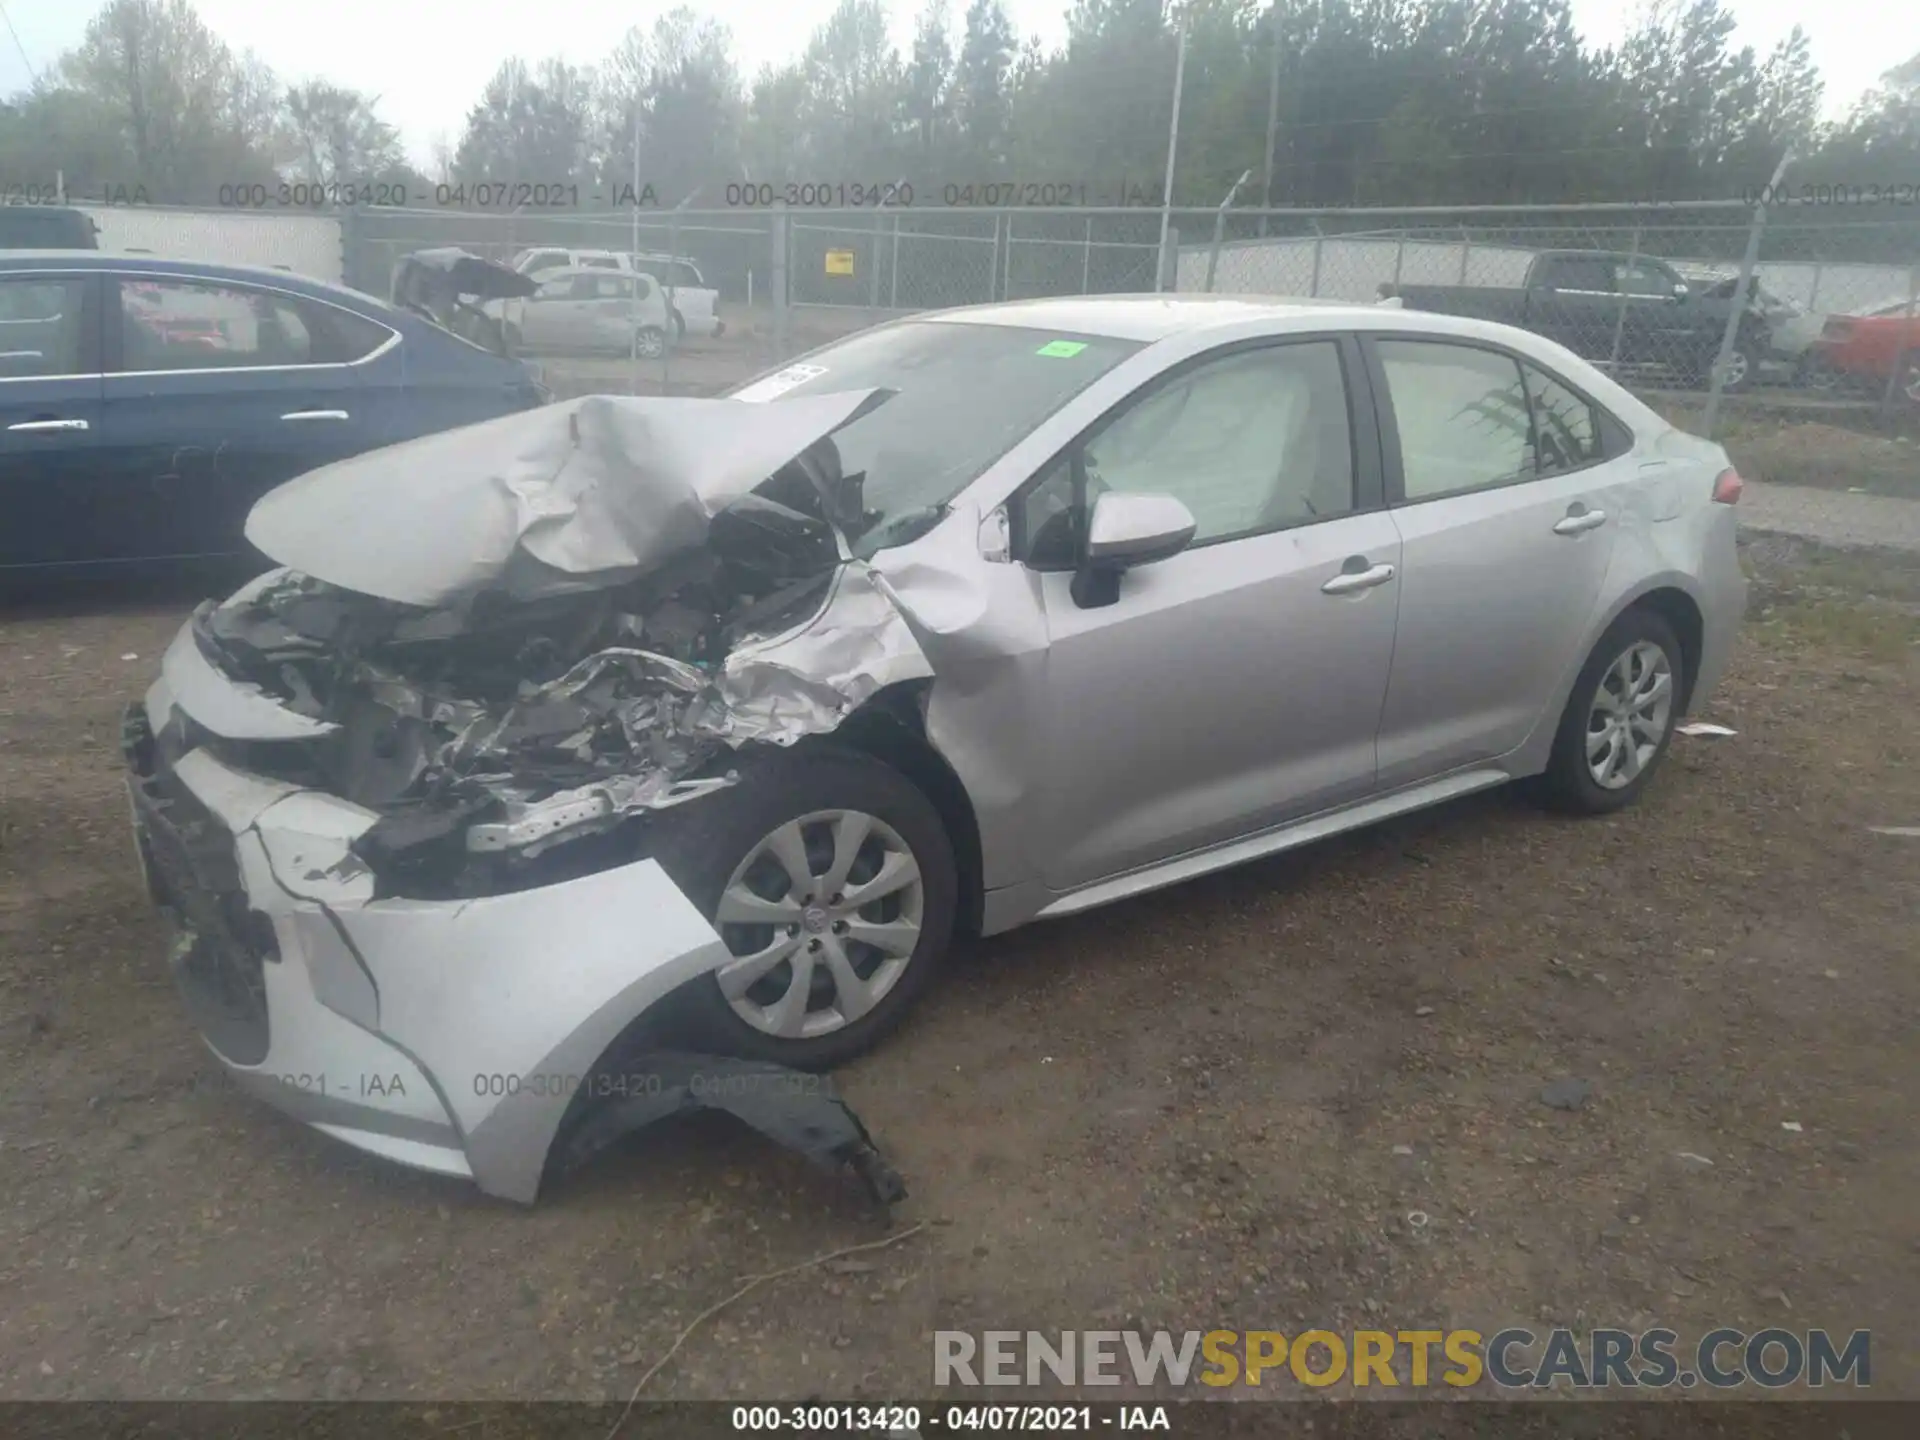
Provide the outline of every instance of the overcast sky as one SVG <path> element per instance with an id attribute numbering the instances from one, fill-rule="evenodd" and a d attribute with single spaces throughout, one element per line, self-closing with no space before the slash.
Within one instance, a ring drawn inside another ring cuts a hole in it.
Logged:
<path id="1" fill-rule="evenodd" d="M 629 0 L 573 0 L 553 8 L 505 6 L 486 24 L 470 0 L 335 0 L 311 6 L 244 0 L 195 0 L 200 16 L 236 50 L 255 49 L 286 81 L 318 76 L 379 97 L 380 113 L 400 130 L 417 164 L 424 164 L 438 135 L 456 142 L 467 110 L 501 60 L 510 52 L 531 60 L 558 53 L 576 63 L 597 63 L 631 24 L 647 25 L 671 4 L 638 7 Z M 1838 113 L 1915 45 L 1912 32 L 1890 48 L 1892 16 L 1908 12 L 1901 0 L 1826 0 L 1810 7 L 1797 0 L 1728 0 L 1741 25 L 1735 40 L 1764 53 L 1798 22 L 1807 27 L 1814 58 L 1827 82 L 1828 113 Z M 736 54 L 749 78 L 761 66 L 795 56 L 836 0 L 709 0 L 699 7 L 732 26 Z M 80 39 L 92 9 L 85 0 L 0 0 L 20 41 L 0 30 L 0 95 L 28 84 L 28 66 L 43 71 Z M 1576 20 L 1590 44 L 1608 44 L 1621 38 L 1636 7 L 1630 0 L 1572 0 Z M 1005 0 L 1019 32 L 1053 46 L 1064 39 L 1066 0 Z M 905 49 L 921 0 L 890 0 L 896 41 Z M 966 0 L 950 0 L 956 28 Z"/>

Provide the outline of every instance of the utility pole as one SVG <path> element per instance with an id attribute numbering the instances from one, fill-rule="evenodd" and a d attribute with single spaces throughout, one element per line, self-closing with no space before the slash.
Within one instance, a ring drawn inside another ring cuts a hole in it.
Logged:
<path id="1" fill-rule="evenodd" d="M 1270 27 L 1272 31 L 1272 48 L 1269 101 L 1264 168 L 1263 209 L 1271 209 L 1273 203 L 1272 188 L 1276 159 L 1281 68 L 1280 9 L 1277 0 L 1270 9 Z M 1263 213 L 1259 222 L 1259 233 L 1263 238 L 1268 232 L 1269 218 Z"/>
<path id="2" fill-rule="evenodd" d="M 1177 143 L 1187 37 L 1187 25 L 1183 16 L 1179 30 L 1168 152 L 1164 184 L 1155 292 L 1165 289 L 1171 207 L 1177 151 Z"/>

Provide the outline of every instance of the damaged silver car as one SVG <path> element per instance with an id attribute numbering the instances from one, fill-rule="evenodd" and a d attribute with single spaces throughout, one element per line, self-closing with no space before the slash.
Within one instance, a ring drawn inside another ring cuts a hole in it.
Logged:
<path id="1" fill-rule="evenodd" d="M 259 502 L 247 538 L 282 566 L 190 618 L 126 727 L 136 827 L 153 894 L 182 920 L 173 966 L 204 1038 L 241 1083 L 349 1144 L 530 1201 L 556 1157 L 621 1128 L 608 1102 L 661 1051 L 738 1057 L 757 1077 L 830 1068 L 878 1041 L 932 983 L 952 941 L 1103 904 L 1475 790 L 1526 777 L 1563 808 L 1598 813 L 1631 802 L 1655 771 L 1679 718 L 1716 683 L 1744 603 L 1731 519 L 1740 484 L 1721 449 L 1674 430 L 1615 383 L 1553 343 L 1503 326 L 1389 310 L 1188 296 L 1019 303 L 917 317 L 851 336 L 717 400 L 592 397 L 411 442 L 310 472 Z M 844 1159 L 865 1145 L 855 1121 L 834 1144 Z"/>

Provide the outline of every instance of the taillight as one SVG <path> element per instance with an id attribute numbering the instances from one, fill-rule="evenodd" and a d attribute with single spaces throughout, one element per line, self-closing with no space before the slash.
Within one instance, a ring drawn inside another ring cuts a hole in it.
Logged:
<path id="1" fill-rule="evenodd" d="M 1737 504 L 1742 494 L 1743 482 L 1736 470 L 1730 467 L 1722 471 L 1716 478 L 1711 497 L 1714 502 L 1730 505 Z"/>

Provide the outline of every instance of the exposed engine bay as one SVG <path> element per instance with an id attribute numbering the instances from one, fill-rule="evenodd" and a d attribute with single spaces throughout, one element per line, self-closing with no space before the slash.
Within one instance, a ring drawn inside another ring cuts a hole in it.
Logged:
<path id="1" fill-rule="evenodd" d="M 750 743 L 785 745 L 829 729 L 883 685 L 931 673 L 901 617 L 847 543 L 866 526 L 858 477 L 842 476 L 832 438 L 821 436 L 749 492 L 733 496 L 704 519 L 704 542 L 661 561 L 576 580 L 549 566 L 518 570 L 520 595 L 489 581 L 430 605 L 377 597 L 289 568 L 262 577 L 221 605 L 203 605 L 191 623 L 200 651 L 217 669 L 325 728 L 315 739 L 226 743 L 228 751 L 257 772 L 324 790 L 381 816 L 352 846 L 386 894 L 458 898 L 547 882 L 555 867 L 535 865 L 551 848 L 624 829 L 622 858 L 633 858 L 633 821 L 736 783 L 735 751 Z"/>

